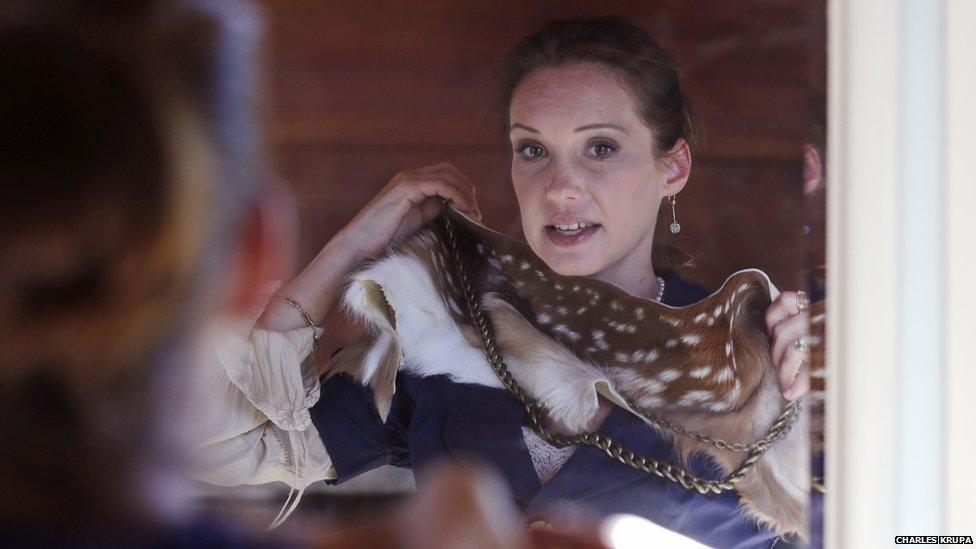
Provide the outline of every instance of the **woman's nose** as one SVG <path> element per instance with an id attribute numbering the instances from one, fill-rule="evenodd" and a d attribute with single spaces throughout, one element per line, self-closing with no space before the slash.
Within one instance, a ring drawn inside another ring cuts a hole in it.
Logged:
<path id="1" fill-rule="evenodd" d="M 576 177 L 570 172 L 564 169 L 557 168 L 552 175 L 550 182 L 547 188 L 547 198 L 555 202 L 559 202 L 579 200 L 582 195 L 582 186 Z"/>

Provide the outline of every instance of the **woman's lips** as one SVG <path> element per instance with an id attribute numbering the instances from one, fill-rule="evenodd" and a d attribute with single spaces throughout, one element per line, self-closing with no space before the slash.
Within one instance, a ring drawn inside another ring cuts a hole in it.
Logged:
<path id="1" fill-rule="evenodd" d="M 565 246 L 567 247 L 577 245 L 591 238 L 601 227 L 599 224 L 589 226 L 580 230 L 575 234 L 566 234 L 558 230 L 552 226 L 546 226 L 544 231 L 549 240 L 558 246 Z"/>

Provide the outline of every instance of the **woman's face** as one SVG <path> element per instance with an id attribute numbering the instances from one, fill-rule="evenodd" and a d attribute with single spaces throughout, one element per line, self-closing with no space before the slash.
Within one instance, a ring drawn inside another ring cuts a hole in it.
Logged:
<path id="1" fill-rule="evenodd" d="M 579 64 L 562 67 L 537 69 L 528 75 L 516 88 L 510 106 L 510 140 L 513 150 L 511 173 L 525 236 L 533 251 L 558 274 L 588 276 L 612 282 L 631 277 L 635 271 L 650 269 L 652 241 L 659 206 L 663 196 L 677 192 L 683 184 L 669 185 L 670 165 L 656 156 L 652 131 L 640 120 L 636 104 L 627 86 L 608 68 L 591 64 Z"/>

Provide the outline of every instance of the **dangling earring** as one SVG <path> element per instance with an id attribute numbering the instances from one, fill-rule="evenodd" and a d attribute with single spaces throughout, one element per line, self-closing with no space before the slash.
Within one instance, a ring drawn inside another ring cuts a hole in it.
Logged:
<path id="1" fill-rule="evenodd" d="M 672 212 L 672 216 L 673 220 L 669 227 L 672 234 L 676 234 L 680 232 L 682 226 L 677 222 L 675 209 L 676 197 L 672 195 L 668 197 L 671 206 Z"/>

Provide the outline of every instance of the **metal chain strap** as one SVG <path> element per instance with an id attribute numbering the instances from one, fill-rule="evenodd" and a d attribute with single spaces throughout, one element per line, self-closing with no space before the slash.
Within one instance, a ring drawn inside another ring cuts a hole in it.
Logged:
<path id="1" fill-rule="evenodd" d="M 444 226 L 466 304 L 469 317 L 479 333 L 488 362 L 505 388 L 517 398 L 525 408 L 530 426 L 538 435 L 551 444 L 560 447 L 571 444 L 581 444 L 595 447 L 612 459 L 637 470 L 663 478 L 703 494 L 713 493 L 718 494 L 734 489 L 736 483 L 742 479 L 761 458 L 773 443 L 790 431 L 798 416 L 799 404 L 797 400 L 789 403 L 763 439 L 748 445 L 730 443 L 681 428 L 638 407 L 631 406 L 647 419 L 665 429 L 680 435 L 688 436 L 723 449 L 749 452 L 741 464 L 721 480 L 703 479 L 670 463 L 664 462 L 635 453 L 609 437 L 600 433 L 588 432 L 572 436 L 566 436 L 549 431 L 546 425 L 547 411 L 522 389 L 504 362 L 496 344 L 492 325 L 473 293 L 470 280 L 462 261 L 459 246 L 450 215 L 443 215 Z"/>
<path id="2" fill-rule="evenodd" d="M 799 416 L 799 400 L 791 401 L 785 406 L 783 411 L 774 423 L 774 427 L 782 421 L 789 423 L 784 430 L 775 430 L 771 428 L 764 438 L 750 444 L 729 442 L 722 439 L 711 437 L 700 432 L 689 430 L 673 423 L 636 404 L 624 395 L 621 395 L 626 403 L 645 420 L 664 430 L 708 444 L 720 449 L 736 452 L 747 452 L 758 449 L 765 450 L 775 442 L 787 434 Z"/>

